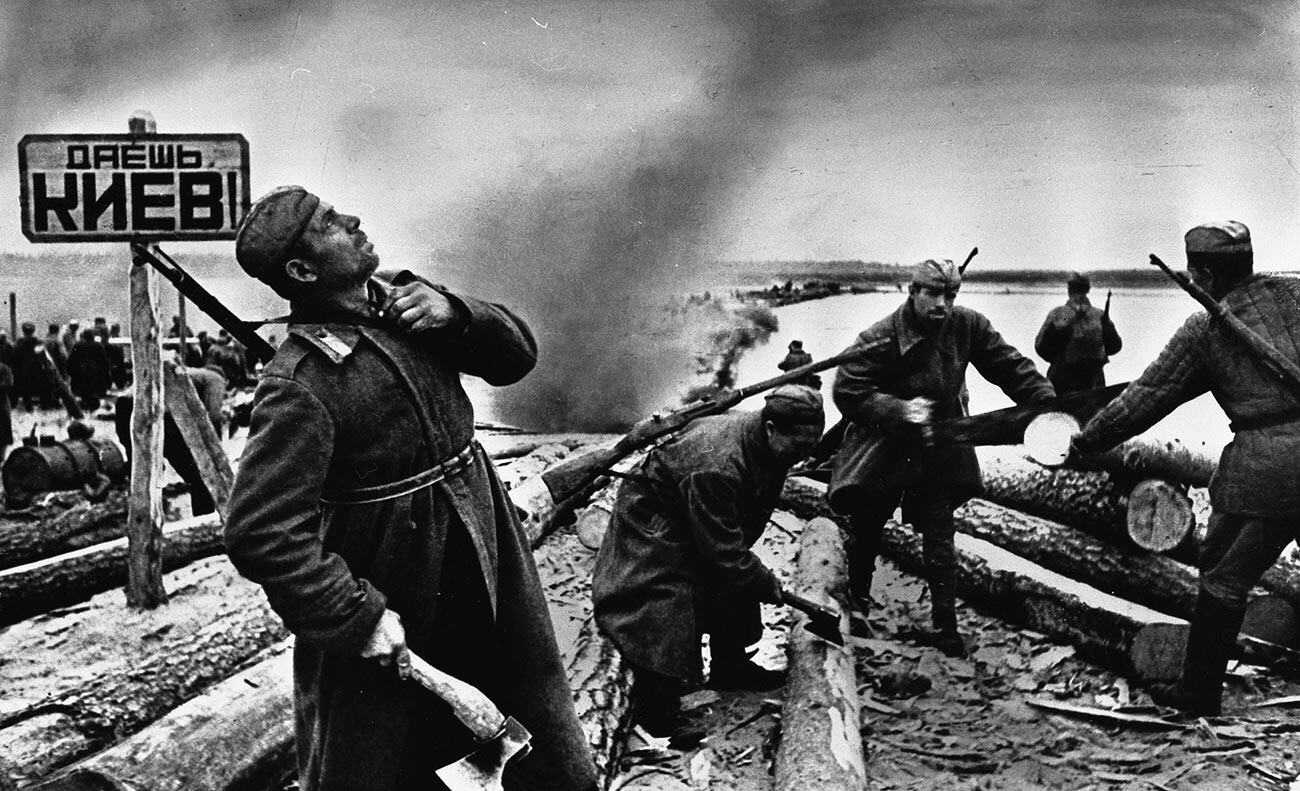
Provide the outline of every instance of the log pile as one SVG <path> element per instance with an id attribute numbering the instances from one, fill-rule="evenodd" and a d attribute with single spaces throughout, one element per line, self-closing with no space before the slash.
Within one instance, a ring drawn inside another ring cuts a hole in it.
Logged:
<path id="1" fill-rule="evenodd" d="M 1001 618 L 1024 624 L 1075 644 L 1082 654 L 1143 678 L 1162 678 L 1176 672 L 1197 596 L 1198 572 L 1194 564 L 1205 527 L 1197 524 L 1193 496 L 1203 502 L 1203 490 L 1213 473 L 1214 462 L 1179 445 L 1135 440 L 1067 469 L 1050 469 L 993 449 L 980 450 L 987 499 L 973 499 L 956 511 L 962 594 Z M 1300 602 L 1300 564 L 1285 553 L 1252 593 L 1242 644 L 1247 658 L 1277 657 L 1300 648 L 1296 602 Z M 910 527 L 891 522 L 886 531 L 884 553 L 906 571 L 921 575 L 919 540 Z M 787 488 L 785 503 L 803 516 L 831 515 L 811 484 L 794 478 Z"/>
<path id="2" fill-rule="evenodd" d="M 64 683 L 42 682 L 56 692 L 0 708 L 0 788 L 38 786 L 43 789 L 204 789 L 268 788 L 292 771 L 292 692 L 285 631 L 258 588 L 239 578 L 224 558 L 211 558 L 202 574 L 187 565 L 165 578 L 174 603 L 156 611 L 125 616 L 152 625 L 136 644 L 137 654 L 88 670 Z M 588 584 L 594 551 L 583 546 L 571 524 L 540 543 L 535 556 L 557 626 L 557 636 L 573 684 L 579 717 L 607 773 L 615 737 L 626 713 L 629 678 L 615 650 L 598 634 L 591 617 Z M 29 597 L 23 601 L 29 616 L 0 633 L 0 648 L 9 632 L 16 646 L 43 639 L 53 647 L 81 631 L 93 640 L 113 641 L 114 634 L 91 635 L 86 625 L 122 611 L 121 593 L 111 590 L 86 601 L 89 581 L 72 584 L 83 593 L 62 595 L 52 607 L 83 601 L 59 616 Z M 212 552 L 220 552 L 220 524 L 215 515 L 169 530 L 172 539 L 213 545 Z M 82 576 L 64 555 L 8 570 L 23 574 L 36 564 L 61 570 L 54 576 L 70 581 Z M 168 619 L 185 609 L 196 589 L 208 596 L 185 623 Z M 81 557 L 112 557 L 120 540 L 72 553 Z M 179 563 L 191 562 L 203 553 L 177 548 L 171 556 Z M 567 454 L 566 446 L 532 448 L 548 458 Z M 528 468 L 547 465 L 525 455 L 515 460 Z M 4 604 L 13 619 L 21 611 L 6 598 Z M 227 588 L 210 604 L 212 585 Z"/>

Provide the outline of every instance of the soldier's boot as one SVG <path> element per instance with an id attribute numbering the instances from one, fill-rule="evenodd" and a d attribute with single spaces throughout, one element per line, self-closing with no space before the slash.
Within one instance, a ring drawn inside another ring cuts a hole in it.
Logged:
<path id="1" fill-rule="evenodd" d="M 873 601 L 870 596 L 879 548 L 880 526 L 876 524 L 877 519 L 869 515 L 853 516 L 850 522 L 852 530 L 846 541 L 847 571 L 849 586 L 850 618 L 850 633 L 855 636 L 869 638 L 873 636 L 868 620 Z"/>
<path id="2" fill-rule="evenodd" d="M 633 683 L 630 696 L 632 724 L 640 727 L 655 738 L 667 738 L 669 747 L 680 750 L 688 750 L 698 745 L 708 734 L 680 712 L 681 680 L 633 665 Z"/>
<path id="3" fill-rule="evenodd" d="M 781 688 L 785 683 L 786 677 L 784 672 L 765 668 L 752 661 L 752 654 L 745 651 L 743 646 L 724 643 L 716 643 L 711 640 L 710 647 L 711 662 L 708 686 L 715 689 L 726 690 L 747 690 L 766 691 Z"/>
<path id="4" fill-rule="evenodd" d="M 955 581 L 956 559 L 953 541 L 954 527 L 950 511 L 940 511 L 928 516 L 922 529 L 924 567 L 931 597 L 931 617 L 934 631 L 928 642 L 950 657 L 967 657 L 968 649 L 957 627 Z"/>
<path id="5" fill-rule="evenodd" d="M 1182 674 L 1177 682 L 1152 685 L 1149 690 L 1152 700 L 1159 705 L 1172 707 L 1189 716 L 1216 716 L 1221 713 L 1223 684 L 1228 662 L 1235 648 L 1237 636 L 1244 618 L 1244 608 L 1230 605 L 1202 590 L 1199 594 L 1189 633 Z"/>

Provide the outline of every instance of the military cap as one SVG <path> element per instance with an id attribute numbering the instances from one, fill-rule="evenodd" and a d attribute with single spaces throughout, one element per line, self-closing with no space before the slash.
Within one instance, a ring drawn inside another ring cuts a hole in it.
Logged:
<path id="1" fill-rule="evenodd" d="M 250 209 L 240 224 L 236 238 L 236 257 L 239 265 L 251 276 L 263 281 L 274 274 L 303 235 L 320 202 L 319 198 L 300 186 L 280 186 L 261 197 Z"/>
<path id="2" fill-rule="evenodd" d="M 1089 291 L 1091 286 L 1089 277 L 1081 272 L 1072 272 L 1067 279 L 1067 289 L 1085 292 Z"/>
<path id="3" fill-rule="evenodd" d="M 1240 222 L 1230 220 L 1222 222 L 1206 223 L 1193 227 L 1184 235 L 1187 254 L 1237 254 L 1253 252 L 1248 228 Z"/>
<path id="4" fill-rule="evenodd" d="M 785 384 L 774 389 L 765 398 L 764 416 L 785 423 L 808 423 L 813 424 L 824 423 L 825 418 L 821 393 L 816 389 L 807 385 Z"/>
<path id="5" fill-rule="evenodd" d="M 928 259 L 913 266 L 911 283 L 938 289 L 946 289 L 960 287 L 962 280 L 962 275 L 956 264 L 951 259 Z"/>
<path id="6" fill-rule="evenodd" d="M 803 345 L 801 340 L 791 340 L 788 345 L 788 349 L 792 351 L 799 350 L 803 349 Z"/>

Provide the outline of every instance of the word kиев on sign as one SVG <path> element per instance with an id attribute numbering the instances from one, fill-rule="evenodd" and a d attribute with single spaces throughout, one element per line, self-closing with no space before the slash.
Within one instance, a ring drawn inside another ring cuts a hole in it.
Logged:
<path id="1" fill-rule="evenodd" d="M 147 237 L 157 239 L 232 239 L 249 202 L 247 142 L 238 134 L 160 135 L 143 138 L 130 135 L 27 135 L 19 145 L 24 234 L 32 241 L 120 241 Z"/>

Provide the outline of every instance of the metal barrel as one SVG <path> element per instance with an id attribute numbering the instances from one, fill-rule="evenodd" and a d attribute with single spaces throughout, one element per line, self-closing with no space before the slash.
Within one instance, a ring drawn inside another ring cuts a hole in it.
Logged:
<path id="1" fill-rule="evenodd" d="M 47 491 L 75 489 L 97 481 L 101 475 L 115 483 L 124 479 L 127 469 L 126 459 L 120 447 L 110 439 L 93 437 L 88 439 L 74 439 L 36 444 L 25 444 L 12 450 L 0 471 L 9 508 L 26 508 L 33 498 Z"/>

